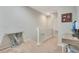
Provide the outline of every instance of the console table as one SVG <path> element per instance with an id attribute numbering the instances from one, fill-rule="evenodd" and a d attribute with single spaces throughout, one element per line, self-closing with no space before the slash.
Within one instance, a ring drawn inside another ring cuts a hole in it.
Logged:
<path id="1" fill-rule="evenodd" d="M 73 46 L 77 51 L 78 53 L 79 51 L 79 39 L 75 38 L 77 39 L 73 38 L 69 39 L 71 38 L 67 39 L 69 38 L 63 38 L 62 41 L 62 43 L 69 44 L 71 45 L 69 46 Z"/>

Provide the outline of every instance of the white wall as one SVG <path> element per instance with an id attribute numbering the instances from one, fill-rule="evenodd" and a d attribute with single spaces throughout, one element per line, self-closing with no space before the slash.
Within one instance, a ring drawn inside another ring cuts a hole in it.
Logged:
<path id="1" fill-rule="evenodd" d="M 79 20 L 79 6 L 76 6 L 76 16 L 77 14 L 76 20 Z"/>
<path id="2" fill-rule="evenodd" d="M 40 17 L 39 21 L 39 25 L 40 29 L 44 30 L 44 31 L 49 29 L 52 30 L 56 30 L 55 24 L 56 26 L 57 24 L 56 20 L 57 22 L 57 17 L 56 16 L 58 15 L 54 14 L 53 14 L 49 16 L 47 16 L 43 14 L 41 14 Z"/>
<path id="3" fill-rule="evenodd" d="M 7 33 L 11 33 L 23 31 L 24 33 L 24 38 L 27 39 L 27 38 L 32 39 L 36 39 L 36 35 L 37 37 L 36 32 L 36 28 L 39 27 L 41 28 L 39 29 L 44 29 L 44 31 L 47 29 L 53 29 L 55 27 L 54 24 L 56 22 L 54 22 L 56 18 L 54 14 L 53 17 L 50 17 L 49 20 L 46 16 L 39 12 L 31 8 L 27 7 L 0 7 L 0 33 L 1 35 Z"/>
<path id="4" fill-rule="evenodd" d="M 55 13 L 52 14 L 48 16 L 43 14 L 40 15 L 39 21 L 38 19 L 39 23 L 40 35 L 40 41 L 42 41 L 47 40 L 45 39 L 52 35 L 55 34 L 57 27 L 56 28 L 57 22 L 56 23 L 57 19 L 57 14 Z"/>
<path id="5" fill-rule="evenodd" d="M 72 31 L 72 22 L 66 23 L 62 23 L 61 20 L 61 14 L 66 13 L 72 13 L 72 21 L 76 19 L 76 11 L 75 7 L 69 7 L 71 6 L 66 7 L 68 6 L 64 7 L 64 5 L 62 8 L 58 9 L 58 25 L 59 23 L 58 27 L 59 37 L 59 45 L 62 41 L 63 34 L 64 35 L 68 33 L 69 35 Z"/>
<path id="6" fill-rule="evenodd" d="M 36 29 L 38 25 L 37 20 L 38 18 L 39 20 L 39 17 L 40 13 L 28 7 L 0 7 L 0 34 L 2 35 L 4 33 L 9 33 L 23 31 L 24 33 L 26 38 L 36 38 Z"/>

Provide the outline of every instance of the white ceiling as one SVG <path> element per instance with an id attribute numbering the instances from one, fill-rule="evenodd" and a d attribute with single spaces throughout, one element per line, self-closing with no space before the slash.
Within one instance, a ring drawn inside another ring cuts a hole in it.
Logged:
<path id="1" fill-rule="evenodd" d="M 30 7 L 40 12 L 45 13 L 52 13 L 57 12 L 57 9 L 61 7 L 53 6 L 32 6 Z"/>
<path id="2" fill-rule="evenodd" d="M 64 7 L 65 8 L 66 7 L 70 7 L 68 6 L 29 6 L 32 8 L 40 12 L 45 14 L 48 13 L 57 13 L 57 9 L 58 10 Z M 73 7 L 73 6 L 72 5 L 72 7 Z"/>

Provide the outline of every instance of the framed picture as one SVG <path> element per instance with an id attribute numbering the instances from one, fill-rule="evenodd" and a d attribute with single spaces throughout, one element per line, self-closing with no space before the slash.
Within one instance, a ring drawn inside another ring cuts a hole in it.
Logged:
<path id="1" fill-rule="evenodd" d="M 62 22 L 72 22 L 72 13 L 64 13 L 66 14 L 62 14 L 61 18 L 62 16 Z"/>

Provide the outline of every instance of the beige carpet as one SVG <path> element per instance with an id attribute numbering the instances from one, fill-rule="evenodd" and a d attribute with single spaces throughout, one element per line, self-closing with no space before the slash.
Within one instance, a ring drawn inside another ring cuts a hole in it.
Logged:
<path id="1" fill-rule="evenodd" d="M 26 41 L 22 44 L 21 45 L 14 48 L 10 48 L 0 51 L 2 53 L 61 53 L 62 52 L 62 48 L 57 46 L 57 40 L 58 42 L 57 38 L 51 38 L 46 41 L 40 44 L 42 45 L 38 46 L 35 44 L 37 43 L 31 40 L 28 40 Z"/>

